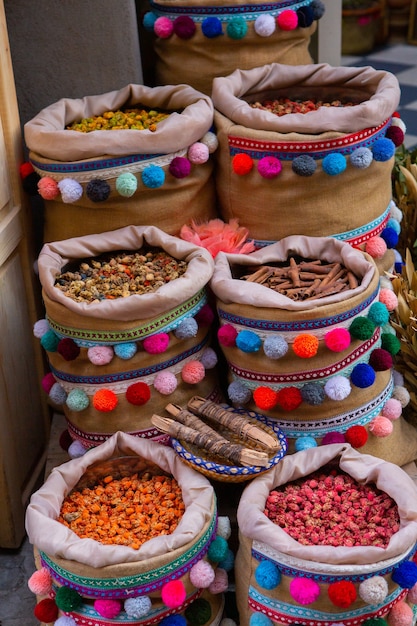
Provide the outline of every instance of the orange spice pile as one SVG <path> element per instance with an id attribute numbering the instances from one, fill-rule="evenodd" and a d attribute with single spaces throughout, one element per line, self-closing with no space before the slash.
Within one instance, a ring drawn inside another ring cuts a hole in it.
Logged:
<path id="1" fill-rule="evenodd" d="M 185 510 L 180 487 L 174 478 L 166 475 L 151 475 L 148 471 L 140 475 L 136 474 L 118 479 L 109 475 L 97 481 L 95 486 L 80 490 L 74 489 L 63 501 L 58 521 L 64 524 L 80 537 L 93 539 L 103 544 L 128 546 L 138 550 L 143 543 L 156 536 L 171 534 L 177 526 Z"/>

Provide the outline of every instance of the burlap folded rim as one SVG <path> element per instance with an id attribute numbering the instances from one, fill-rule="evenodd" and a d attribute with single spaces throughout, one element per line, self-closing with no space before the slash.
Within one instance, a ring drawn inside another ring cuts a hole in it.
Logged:
<path id="1" fill-rule="evenodd" d="M 81 457 L 54 468 L 42 487 L 32 495 L 26 514 L 26 528 L 30 542 L 48 555 L 76 561 L 94 568 L 118 564 L 138 562 L 168 554 L 184 546 L 198 535 L 211 518 L 213 511 L 214 491 L 207 479 L 183 464 L 172 449 L 150 441 L 146 441 L 122 432 L 117 432 L 101 445 L 88 451 Z M 81 539 L 57 520 L 62 502 L 67 493 L 75 486 L 90 465 L 96 462 L 123 455 L 138 456 L 158 466 L 163 470 L 173 475 L 180 485 L 186 510 L 175 531 L 170 535 L 156 537 L 146 542 L 137 550 L 124 546 L 101 545 L 91 539 Z"/>
<path id="2" fill-rule="evenodd" d="M 309 561 L 338 565 L 376 563 L 395 557 L 414 545 L 417 540 L 417 490 L 413 480 L 406 472 L 396 465 L 372 456 L 362 454 L 347 444 L 330 444 L 326 446 L 301 451 L 285 457 L 280 464 L 267 473 L 254 479 L 245 489 L 240 500 L 237 512 L 239 530 L 246 537 L 266 543 L 273 549 L 293 557 Z M 385 492 L 394 499 L 398 507 L 401 523 L 400 530 L 391 537 L 387 548 L 380 548 L 372 546 L 356 547 L 312 545 L 304 546 L 293 539 L 281 528 L 269 520 L 263 512 L 267 496 L 272 489 L 312 473 L 334 459 L 337 459 L 341 470 L 346 472 L 360 483 L 374 483 L 377 488 Z"/>
<path id="3" fill-rule="evenodd" d="M 327 64 L 289 66 L 278 62 L 245 71 L 238 69 L 228 76 L 218 77 L 213 80 L 212 99 L 215 109 L 236 123 L 248 128 L 279 133 L 303 133 L 316 135 L 326 132 L 350 133 L 377 126 L 390 117 L 398 106 L 400 99 L 400 87 L 397 79 L 393 74 L 368 67 L 334 67 Z M 290 115 L 278 116 L 270 112 L 252 108 L 249 103 L 259 99 L 286 97 L 299 97 L 303 94 L 306 100 L 315 97 L 328 100 L 330 93 L 339 99 L 343 98 L 359 100 L 360 104 L 350 107 L 322 107 L 304 114 L 294 113 Z"/>
<path id="4" fill-rule="evenodd" d="M 24 126 L 24 137 L 28 149 L 45 157 L 62 161 L 76 161 L 105 155 L 118 156 L 141 153 L 147 154 L 171 153 L 188 147 L 193 143 L 200 140 L 211 127 L 213 118 L 213 107 L 210 97 L 185 84 L 150 87 L 144 85 L 130 84 L 119 90 L 77 99 L 63 98 L 42 110 Z M 158 108 L 170 111 L 169 117 L 158 124 L 155 132 L 148 130 L 137 131 L 115 130 L 108 132 L 100 130 L 88 133 L 66 130 L 66 126 L 75 121 L 120 108 L 133 106 L 138 104 L 152 108 Z"/>
<path id="5" fill-rule="evenodd" d="M 193 296 L 209 282 L 214 268 L 213 258 L 207 250 L 170 235 L 154 226 L 129 226 L 99 234 L 83 236 L 46 244 L 42 248 L 38 258 L 39 277 L 43 290 L 49 299 L 61 306 L 63 324 L 69 312 L 91 319 L 125 321 L 147 319 L 172 309 Z M 76 302 L 54 287 L 55 277 L 69 261 L 93 257 L 108 252 L 122 250 L 136 251 L 146 244 L 161 248 L 174 257 L 186 261 L 189 265 L 184 275 L 160 288 L 156 292 L 94 303 Z"/>

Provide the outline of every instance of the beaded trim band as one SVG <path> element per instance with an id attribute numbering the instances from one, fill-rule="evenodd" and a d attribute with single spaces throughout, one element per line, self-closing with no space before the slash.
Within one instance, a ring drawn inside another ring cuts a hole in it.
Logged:
<path id="1" fill-rule="evenodd" d="M 177 307 L 163 314 L 144 325 L 139 325 L 133 328 L 124 330 L 105 330 L 83 329 L 65 326 L 61 323 L 56 322 L 48 316 L 46 318 L 50 326 L 59 337 L 68 337 L 74 339 L 79 346 L 84 347 L 91 347 L 97 345 L 112 345 L 118 343 L 136 341 L 160 332 L 168 332 L 178 327 L 184 319 L 196 315 L 201 308 L 207 303 L 207 293 L 205 288 L 203 288 L 191 298 Z"/>
<path id="2" fill-rule="evenodd" d="M 88 448 L 97 446 L 106 441 L 113 433 L 104 434 L 93 432 L 86 433 L 73 424 L 66 418 L 68 430 L 72 439 L 80 441 L 84 447 Z M 138 431 L 129 431 L 128 434 L 144 439 L 151 439 L 165 445 L 169 443 L 170 437 L 167 435 L 162 435 L 158 429 L 151 429 L 147 429 Z"/>
<path id="3" fill-rule="evenodd" d="M 179 15 L 192 15 L 194 22 L 201 22 L 207 17 L 214 15 L 223 21 L 227 21 L 238 15 L 251 20 L 255 19 L 259 14 L 268 13 L 275 16 L 284 10 L 290 9 L 295 10 L 312 4 L 312 0 L 289 0 L 274 2 L 263 4 L 244 4 L 233 6 L 202 6 L 201 4 L 197 6 L 174 6 L 171 4 L 167 6 L 159 4 L 152 0 L 150 0 L 150 6 L 152 10 L 164 15 L 173 19 Z"/>
<path id="4" fill-rule="evenodd" d="M 335 622 L 335 614 L 306 608 L 298 605 L 293 605 L 283 602 L 282 600 L 278 601 L 266 597 L 250 586 L 249 591 L 248 603 L 251 608 L 256 611 L 264 614 L 271 618 L 274 622 L 282 624 L 298 624 L 308 620 L 309 626 L 332 626 Z M 396 603 L 403 600 L 409 591 L 399 588 L 387 596 L 387 601 L 384 606 L 374 611 L 370 611 L 368 606 L 352 611 L 337 613 L 337 621 L 343 622 L 344 626 L 360 626 L 365 620 L 386 615 Z M 282 612 L 283 608 L 286 612 Z"/>
<path id="5" fill-rule="evenodd" d="M 189 571 L 195 563 L 202 559 L 209 549 L 209 545 L 215 537 L 217 526 L 217 510 L 216 510 L 205 533 L 191 548 L 179 557 L 161 567 L 140 574 L 104 579 L 79 576 L 62 568 L 43 552 L 40 552 L 42 565 L 48 569 L 55 580 L 63 585 L 70 586 L 84 596 L 94 598 L 105 596 L 107 598 L 125 598 L 134 594 L 139 595 L 151 593 L 159 589 L 168 581 L 178 579 Z"/>

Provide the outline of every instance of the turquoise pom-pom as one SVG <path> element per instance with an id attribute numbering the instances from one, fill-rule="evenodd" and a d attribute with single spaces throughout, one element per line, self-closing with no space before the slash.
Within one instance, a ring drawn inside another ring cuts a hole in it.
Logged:
<path id="1" fill-rule="evenodd" d="M 226 539 L 220 536 L 216 536 L 216 537 L 212 542 L 209 547 L 207 555 L 209 560 L 215 563 L 219 563 L 219 562 L 224 560 L 227 555 L 228 549 L 228 544 Z"/>
<path id="2" fill-rule="evenodd" d="M 161 167 L 154 165 L 150 165 L 143 170 L 142 175 L 142 181 L 145 186 L 149 188 L 159 188 L 164 184 L 165 180 L 165 175 L 164 171 Z"/>
<path id="3" fill-rule="evenodd" d="M 130 343 L 117 344 L 113 347 L 115 355 L 124 360 L 131 359 L 136 353 L 138 349 L 136 343 L 132 342 L 128 342 Z"/>
<path id="4" fill-rule="evenodd" d="M 346 159 L 342 154 L 338 153 L 332 153 L 325 156 L 322 161 L 322 168 L 325 173 L 331 176 L 338 175 L 345 171 L 346 167 Z"/>
<path id="5" fill-rule="evenodd" d="M 273 623 L 270 618 L 268 618 L 265 614 L 258 612 L 260 613 L 254 613 L 250 616 L 249 625 L 250 626 L 272 626 Z"/>
<path id="6" fill-rule="evenodd" d="M 223 569 L 227 572 L 233 571 L 235 559 L 233 551 L 229 548 L 228 547 L 227 552 L 225 557 L 224 559 L 218 562 L 218 568 Z"/>
<path id="7" fill-rule="evenodd" d="M 266 589 L 271 590 L 278 586 L 281 580 L 281 573 L 276 565 L 270 561 L 264 560 L 260 562 L 255 571 L 255 580 L 262 588 Z"/>
<path id="8" fill-rule="evenodd" d="M 242 17 L 238 17 L 234 18 L 228 23 L 227 28 L 227 33 L 230 38 L 237 40 L 241 39 L 246 36 L 248 28 L 246 21 Z"/>
<path id="9" fill-rule="evenodd" d="M 118 176 L 115 183 L 116 190 L 121 196 L 125 197 L 129 197 L 133 196 L 137 189 L 138 183 L 136 177 L 131 173 L 127 172 Z"/>
<path id="10" fill-rule="evenodd" d="M 370 307 L 367 315 L 368 319 L 372 322 L 377 326 L 384 326 L 389 320 L 390 315 L 388 310 L 385 304 L 381 302 L 374 302 Z"/>
<path id="11" fill-rule="evenodd" d="M 307 450 L 308 449 L 314 448 L 318 446 L 317 442 L 313 437 L 309 436 L 305 435 L 307 436 L 302 436 L 296 439 L 295 444 L 295 451 Z"/>
<path id="12" fill-rule="evenodd" d="M 253 353 L 258 351 L 262 345 L 262 340 L 257 334 L 252 331 L 243 330 L 238 333 L 236 340 L 236 346 L 244 352 L 249 353 Z"/>
<path id="13" fill-rule="evenodd" d="M 53 330 L 49 330 L 43 334 L 40 340 L 40 343 L 44 349 L 48 352 L 56 352 L 60 339 Z"/>
<path id="14" fill-rule="evenodd" d="M 146 31 L 153 32 L 155 22 L 158 16 L 154 13 L 151 11 L 149 11 L 144 14 L 142 23 Z"/>

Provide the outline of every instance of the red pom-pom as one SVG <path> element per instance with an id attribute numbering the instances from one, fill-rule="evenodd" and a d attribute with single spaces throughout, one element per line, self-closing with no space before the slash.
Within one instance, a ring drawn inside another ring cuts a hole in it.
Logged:
<path id="1" fill-rule="evenodd" d="M 80 352 L 80 347 L 76 344 L 74 340 L 70 338 L 62 338 L 58 343 L 57 347 L 57 351 L 66 361 L 70 361 L 75 360 L 79 356 Z"/>
<path id="2" fill-rule="evenodd" d="M 395 146 L 398 147 L 404 142 L 405 135 L 402 129 L 398 126 L 392 125 L 387 129 L 386 133 L 386 137 L 392 140 Z"/>
<path id="3" fill-rule="evenodd" d="M 68 430 L 66 428 L 61 434 L 59 438 L 59 444 L 62 449 L 67 452 L 70 446 L 73 442 L 73 440 Z"/>
<path id="4" fill-rule="evenodd" d="M 34 609 L 34 615 L 39 621 L 47 624 L 55 622 L 58 617 L 59 610 L 54 600 L 49 598 L 46 598 L 37 603 Z"/>
<path id="5" fill-rule="evenodd" d="M 346 441 L 355 448 L 359 448 L 363 446 L 367 442 L 368 436 L 367 430 L 364 426 L 356 425 L 351 427 L 346 431 L 345 436 Z"/>
<path id="6" fill-rule="evenodd" d="M 269 410 L 275 407 L 277 403 L 277 392 L 268 387 L 262 386 L 264 387 L 258 387 L 253 393 L 253 398 L 256 405 L 259 409 L 264 410 Z"/>
<path id="7" fill-rule="evenodd" d="M 393 366 L 393 359 L 391 354 L 386 350 L 382 348 L 378 348 L 373 350 L 370 356 L 369 363 L 375 371 L 385 371 L 391 369 Z"/>
<path id="8" fill-rule="evenodd" d="M 299 389 L 295 387 L 288 387 L 280 390 L 277 394 L 277 402 L 281 407 L 284 411 L 290 411 L 295 409 L 299 407 L 302 402 L 302 397 L 301 393 Z"/>
<path id="9" fill-rule="evenodd" d="M 242 153 L 238 153 L 233 157 L 232 162 L 232 168 L 235 174 L 242 176 L 248 174 L 252 170 L 254 163 L 252 158 L 248 154 Z"/>
<path id="10" fill-rule="evenodd" d="M 128 402 L 134 405 L 139 406 L 146 404 L 149 400 L 151 396 L 150 388 L 146 383 L 142 382 L 138 382 L 129 386 L 126 391 L 126 398 Z"/>
<path id="11" fill-rule="evenodd" d="M 339 581 L 330 584 L 328 588 L 328 594 L 329 598 L 334 605 L 341 608 L 347 608 L 355 601 L 357 596 L 355 586 L 352 581 Z"/>
<path id="12" fill-rule="evenodd" d="M 217 334 L 220 345 L 227 347 L 234 347 L 236 342 L 237 331 L 231 324 L 227 324 L 220 327 Z"/>
<path id="13" fill-rule="evenodd" d="M 296 29 L 298 26 L 298 17 L 296 12 L 290 9 L 282 11 L 277 18 L 277 23 L 280 29 L 283 30 L 288 31 Z"/>
<path id="14" fill-rule="evenodd" d="M 31 163 L 29 162 L 25 162 L 20 165 L 19 171 L 20 175 L 20 176 L 22 180 L 26 178 L 28 175 L 33 173 L 34 169 Z"/>
<path id="15" fill-rule="evenodd" d="M 210 326 L 213 322 L 215 318 L 214 312 L 209 304 L 205 304 L 200 310 L 194 317 L 199 326 Z"/>
<path id="16" fill-rule="evenodd" d="M 115 393 L 111 390 L 103 389 L 96 392 L 93 397 L 93 405 L 96 410 L 103 412 L 110 412 L 116 407 L 118 403 L 118 399 Z"/>
<path id="17" fill-rule="evenodd" d="M 179 38 L 184 39 L 190 39 L 194 34 L 196 30 L 196 26 L 192 18 L 186 15 L 182 15 L 174 19 L 173 26 L 174 32 Z"/>

